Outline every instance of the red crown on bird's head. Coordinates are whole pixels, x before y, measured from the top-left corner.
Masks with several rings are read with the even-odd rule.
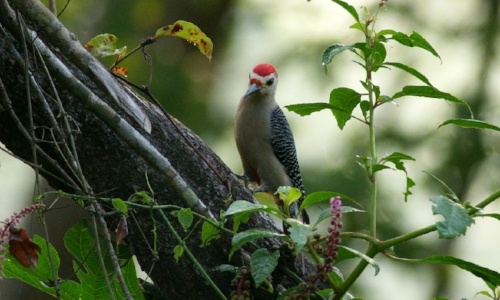
[[[261,63],[263,64],[259,64],[253,68],[252,72],[260,76],[265,77],[275,72],[277,77],[277,72],[275,67],[273,65],[266,63]]]

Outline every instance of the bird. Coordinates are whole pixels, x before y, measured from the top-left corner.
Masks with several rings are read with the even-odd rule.
[[[276,69],[272,64],[262,63],[255,66],[250,73],[248,89],[239,102],[234,121],[234,137],[243,167],[243,174],[250,183],[258,184],[259,188],[254,191],[275,193],[280,186],[291,186],[300,190],[302,194],[299,200],[292,204],[290,211],[293,217],[298,217],[298,208],[304,198],[305,193],[298,161],[294,138],[288,122],[282,110],[276,102],[275,97],[278,81],[278,74]],[[307,212],[303,210],[301,215],[303,223],[309,223]]]

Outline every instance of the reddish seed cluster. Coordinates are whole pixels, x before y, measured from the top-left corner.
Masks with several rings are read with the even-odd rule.
[[[328,229],[329,234],[326,241],[328,246],[323,250],[323,254],[325,259],[325,268],[327,264],[329,269],[330,270],[324,270],[328,272],[331,271],[333,261],[337,258],[338,254],[338,249],[341,241],[340,236],[340,230],[344,224],[341,221],[342,214],[341,205],[341,198],[337,196],[337,197],[330,199],[330,210],[332,217],[330,225]]]
[[[328,235],[326,238],[326,247],[324,248],[318,246],[316,250],[322,252],[324,259],[324,263],[317,266],[317,271],[319,279],[324,280],[329,272],[333,271],[333,262],[337,259],[339,246],[341,241],[340,236],[340,230],[343,225],[341,221],[342,214],[341,207],[341,197],[335,197],[330,199],[330,212],[332,216],[328,230]]]

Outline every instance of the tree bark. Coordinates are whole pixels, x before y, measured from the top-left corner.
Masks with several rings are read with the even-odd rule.
[[[254,201],[252,195],[238,180],[216,154],[211,151],[201,139],[179,122],[114,78],[39,1],[11,0],[0,0],[0,141],[16,156],[29,163],[45,177],[52,187],[73,193],[82,193],[126,199],[132,194],[139,191],[153,192],[158,204],[171,204],[191,208],[201,214],[219,219],[219,211],[226,209],[231,199],[243,199]],[[220,298],[197,271],[192,262],[184,255],[177,263],[174,259],[173,248],[179,242],[156,213],[158,261],[146,243],[152,244],[154,223],[149,210],[132,212],[135,218],[129,218],[129,241],[143,270],[151,270],[150,276],[163,295],[169,299],[216,299]],[[184,242],[199,262],[227,297],[234,288],[229,285],[234,274],[213,271],[217,266],[227,263],[231,240],[230,236],[224,236],[207,246],[200,247],[199,229]],[[278,230],[269,218],[261,214],[253,214],[250,220],[242,229],[259,228]],[[267,239],[260,241],[260,247],[283,248],[280,239]],[[261,290],[254,290],[255,299],[274,299],[273,295]],[[286,275],[277,275],[284,280],[279,283],[286,287],[297,284]],[[166,213],[177,232],[184,233],[176,219]],[[312,265],[305,259],[305,269],[312,270]],[[233,228],[230,219],[225,227]]]

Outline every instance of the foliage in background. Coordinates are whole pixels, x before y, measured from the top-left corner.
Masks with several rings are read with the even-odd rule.
[[[362,41],[350,45],[334,44],[326,48],[322,56],[325,72],[337,55],[347,50],[357,56],[356,64],[365,70],[366,77],[361,80],[361,91],[343,87],[332,89],[328,102],[291,105],[289,109],[303,115],[326,109],[331,111],[340,129],[345,128],[347,122],[353,119],[366,124],[369,129],[369,141],[366,152],[358,155],[360,165],[365,171],[371,186],[369,210],[358,206],[359,201],[352,201],[357,208],[344,205],[339,212],[336,192],[320,192],[309,194],[300,209],[330,200],[331,209],[322,213],[318,219],[309,226],[291,218],[271,205],[255,204],[241,200],[233,202],[223,216],[235,219],[235,225],[231,230],[223,229],[224,219],[220,222],[196,216],[200,221],[195,223],[193,213],[189,209],[175,208],[175,215],[186,232],[179,233],[179,241],[174,254],[177,261],[190,252],[182,241],[190,237],[195,228],[202,227],[201,244],[206,245],[223,234],[232,235],[232,247],[229,257],[244,246],[252,248],[254,240],[267,237],[278,237],[291,244],[293,253],[305,252],[315,260],[322,275],[285,292],[280,296],[292,298],[314,296],[320,298],[349,299],[348,291],[368,265],[372,266],[377,274],[381,267],[373,258],[381,253],[394,260],[417,263],[434,263],[455,265],[483,279],[491,292],[479,292],[493,299],[498,299],[497,287],[500,283],[500,273],[454,257],[438,255],[420,259],[408,259],[400,257],[393,251],[393,247],[434,231],[438,232],[440,238],[450,239],[466,234],[467,228],[473,224],[478,217],[489,217],[500,219],[498,214],[482,214],[481,210],[500,196],[498,190],[481,202],[471,203],[459,198],[443,181],[432,175],[443,187],[445,194],[431,197],[433,214],[440,214],[444,219],[435,224],[382,241],[378,239],[377,230],[378,195],[377,180],[379,172],[390,169],[402,171],[407,179],[403,198],[406,202],[415,183],[408,174],[405,164],[416,159],[396,148],[393,153],[379,158],[376,148],[375,113],[377,108],[407,96],[434,98],[468,106],[464,101],[433,86],[421,72],[402,63],[386,61],[386,44],[392,40],[406,47],[420,48],[440,58],[432,46],[418,33],[407,34],[390,29],[376,31],[375,26],[380,8],[384,7],[386,1],[381,1],[374,15],[365,10],[366,18],[361,18],[353,7],[342,1],[333,0],[350,14],[356,22],[350,27],[363,33]],[[279,265],[280,252],[260,248],[253,251],[249,267],[221,266],[220,271],[234,272],[237,282],[235,292],[238,297],[246,295],[241,283],[251,278],[254,285],[264,287],[271,293],[276,292],[269,277]],[[376,72],[384,67],[405,72],[421,81],[422,85],[401,87],[400,91],[390,95],[384,94],[375,77]],[[255,212],[264,212],[274,215],[288,224],[288,235],[257,229],[239,232],[239,224],[248,220],[249,215]],[[341,215],[353,212],[369,216],[369,234],[358,232],[341,232]],[[461,119],[456,118],[444,121],[441,126],[451,124],[467,128],[484,129],[499,131],[499,127],[473,118],[471,111],[469,117]],[[85,278],[85,264],[96,263],[97,257],[82,257],[82,253],[91,253],[95,250],[87,244],[86,249],[74,257],[84,266],[75,266],[75,271],[83,283]],[[341,238],[358,238],[367,242],[368,248],[365,253],[339,244]],[[135,200],[108,199],[117,211],[125,214],[129,207],[139,208]],[[334,264],[347,259],[358,259],[358,265],[350,274],[336,268]],[[328,235],[322,236],[315,233],[316,226],[325,220],[329,220],[331,229]],[[289,197],[289,203],[295,200],[294,189],[280,191],[283,197]],[[151,199],[151,205],[142,209],[168,209],[155,206],[154,200],[143,194],[142,199]],[[329,289],[317,290],[317,281],[327,281]],[[18,278],[27,277],[26,273],[17,273]],[[39,237],[35,237],[35,243],[43,244]],[[343,201],[348,201],[350,197],[342,196]],[[66,280],[60,286],[62,292],[65,285]],[[44,280],[52,278],[45,273]],[[131,274],[126,269],[123,274]],[[45,247],[43,253],[49,253]],[[98,288],[91,287],[92,292]],[[44,259],[42,254],[40,262]]]

